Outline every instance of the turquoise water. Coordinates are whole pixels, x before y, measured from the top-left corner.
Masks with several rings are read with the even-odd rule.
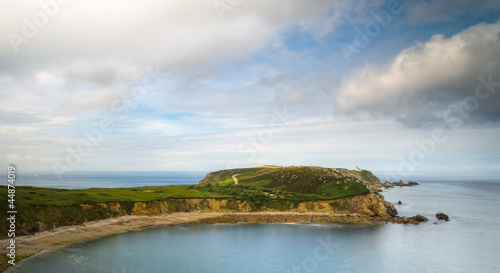
[[[225,225],[183,225],[119,234],[87,242],[75,244],[38,255],[22,262],[19,267],[8,272],[116,272],[120,273],[141,272],[355,272],[499,272],[500,236],[499,229],[500,183],[492,182],[460,181],[423,181],[420,186],[389,189],[383,192],[387,200],[396,203],[399,199],[404,204],[396,206],[401,215],[413,215],[418,213],[428,217],[431,221],[417,225],[381,224],[249,224]],[[439,225],[434,225],[436,211],[443,211],[450,216],[451,222],[439,221]]]

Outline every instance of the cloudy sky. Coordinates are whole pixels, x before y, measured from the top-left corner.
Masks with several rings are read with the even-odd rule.
[[[46,171],[61,175],[76,171],[99,170],[208,170],[269,164],[286,165],[314,165],[352,169],[358,165],[381,176],[408,176],[456,172],[472,174],[500,174],[500,1],[468,1],[462,0],[414,1],[256,0],[130,1],[108,0],[72,1],[68,0],[16,1],[0,0],[0,165],[15,164],[25,172]]]

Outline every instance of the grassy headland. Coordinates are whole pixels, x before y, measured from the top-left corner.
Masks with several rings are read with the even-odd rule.
[[[370,172],[365,170],[361,171],[352,171],[344,169],[299,166],[301,167],[266,167],[235,169],[223,170],[209,174],[200,183],[205,185],[210,192],[220,192],[229,194],[241,199],[255,198],[263,195],[292,200],[306,201],[315,200],[329,200],[350,197],[369,193],[369,187],[380,181]],[[238,180],[237,186],[234,181],[233,176]]]
[[[153,215],[157,213],[186,212],[202,210],[206,211],[214,206],[206,200],[224,200],[223,208],[237,212],[244,204],[247,211],[275,210],[284,211],[297,207],[302,202],[322,200],[337,200],[367,194],[379,181],[371,172],[317,167],[280,167],[268,166],[264,167],[222,170],[208,174],[199,184],[187,185],[121,188],[57,189],[26,186],[16,187],[15,203],[18,212],[16,221],[19,235],[32,233],[65,225],[70,225],[124,215],[139,214]],[[0,186],[0,200],[1,204],[7,204],[7,186]],[[0,229],[2,236],[7,234],[7,225],[2,225]],[[4,217],[6,212],[2,209],[0,217]],[[195,204],[190,199],[202,200]],[[233,176],[239,181],[237,185]]]

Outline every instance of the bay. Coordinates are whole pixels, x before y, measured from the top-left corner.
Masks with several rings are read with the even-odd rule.
[[[314,223],[274,224],[181,225],[120,234],[63,247],[37,255],[22,262],[19,267],[12,268],[7,272],[117,272],[121,273],[136,272],[357,272],[500,272],[498,261],[500,250],[499,218],[500,194],[500,182],[493,180],[465,180],[447,179],[435,180],[429,179],[419,181],[420,186],[391,188],[382,192],[386,199],[395,204],[401,199],[402,205],[395,205],[400,215],[409,216],[421,214],[429,218],[429,222],[418,225],[384,224],[336,224]],[[450,216],[451,222],[439,221],[434,217],[439,210]]]

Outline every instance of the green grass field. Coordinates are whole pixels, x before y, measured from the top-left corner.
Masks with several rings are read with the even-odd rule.
[[[232,194],[238,196],[238,193],[243,196],[246,191],[247,195],[255,192],[253,191],[270,193],[277,198],[281,198],[307,200],[336,199],[349,197],[368,193],[369,191],[365,184],[371,184],[377,179],[374,175],[367,171],[363,171],[359,173],[343,169],[337,169],[317,167],[288,167],[284,168],[256,168],[223,170],[218,172],[213,173],[201,182],[209,185],[214,188],[213,192],[222,192]],[[233,174],[237,177],[239,184],[234,186]]]
[[[142,201],[162,200],[172,198],[227,198],[232,196],[204,190],[203,185],[178,185],[174,186],[162,186],[129,188],[102,188],[76,189],[72,190],[68,189],[38,188],[39,187],[22,186],[16,187],[16,206],[43,205],[57,205],[55,206],[89,203],[113,202],[118,201],[131,201],[135,202]],[[0,201],[5,204],[7,196],[6,186],[0,186],[1,191],[3,192],[0,196]]]

